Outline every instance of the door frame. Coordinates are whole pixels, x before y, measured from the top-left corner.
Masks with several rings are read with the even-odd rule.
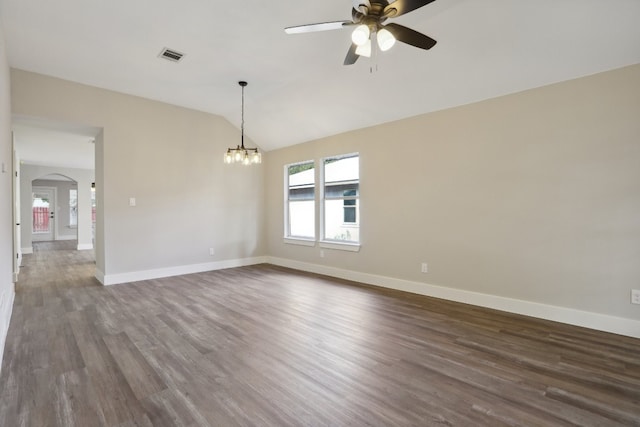
[[[21,226],[20,199],[19,195],[20,187],[19,166],[17,152],[15,146],[14,132],[11,133],[12,145],[12,205],[13,209],[12,213],[13,223],[13,283],[18,281],[19,272],[22,260],[21,237]]]
[[[31,200],[33,204],[33,195],[39,190],[46,191],[50,191],[53,196],[53,201],[49,204],[53,206],[53,224],[50,224],[52,241],[58,240],[58,217],[57,194],[57,188],[53,187],[43,186],[34,186],[32,183],[31,192]],[[42,241],[44,240],[40,240],[34,239],[35,234],[34,233],[33,228],[32,213],[30,217],[31,218],[30,222],[32,242]],[[32,204],[31,209],[34,209]]]

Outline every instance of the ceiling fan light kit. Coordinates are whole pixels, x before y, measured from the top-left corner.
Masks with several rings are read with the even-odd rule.
[[[387,29],[383,28],[378,31],[376,36],[378,45],[381,51],[386,51],[390,49],[394,45],[396,40],[394,36]]]
[[[295,34],[331,30],[356,26],[351,35],[352,44],[348,51],[344,61],[344,65],[353,65],[360,56],[371,57],[373,34],[380,51],[387,51],[392,48],[397,40],[415,47],[427,50],[433,47],[437,41],[419,32],[395,23],[383,24],[388,18],[397,17],[429,4],[436,0],[353,0],[352,17],[351,21],[336,21],[296,26],[284,28],[287,34]]]
[[[245,81],[239,81],[238,83],[242,89],[242,99],[241,138],[241,144],[234,148],[228,148],[224,155],[224,163],[227,164],[240,163],[244,165],[259,164],[262,162],[261,155],[257,148],[246,148],[244,145],[244,88],[249,84]]]
[[[370,36],[370,31],[368,26],[363,24],[356,27],[356,29],[352,33],[352,37],[351,35],[352,42],[358,46],[362,46],[369,40]]]
[[[360,56],[369,57],[371,57],[372,47],[371,40],[366,40],[368,41],[364,44],[356,48],[355,53]]]

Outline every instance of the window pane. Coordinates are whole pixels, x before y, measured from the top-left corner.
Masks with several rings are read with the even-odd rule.
[[[309,186],[314,186],[315,182],[315,177],[314,162],[306,163],[292,165],[288,166],[288,187]]]
[[[323,232],[324,239],[356,243],[360,242],[359,235],[359,155],[355,154],[347,157],[326,158],[323,163],[324,180],[324,207],[323,211],[324,217],[324,228]]]
[[[289,236],[294,237],[298,237],[315,238],[315,202],[311,200],[309,201],[289,201]]]
[[[297,164],[288,165],[286,169],[286,181],[287,199],[286,204],[288,223],[285,233],[287,237],[292,237],[315,238],[315,174],[314,161]]]
[[[341,183],[327,184],[325,187],[325,198],[334,198],[348,196],[357,196],[359,184],[357,182],[353,183]]]
[[[344,208],[342,200],[327,200],[325,203],[325,234],[324,238],[328,240],[336,240],[350,242],[359,242],[359,227],[357,223],[358,210],[357,206],[353,207]],[[346,221],[346,219],[352,219],[352,221]]]
[[[297,188],[289,187],[289,200],[314,200],[315,196],[315,192],[313,187],[307,188]]]
[[[344,209],[344,222],[347,223],[355,223],[356,221],[356,206],[350,207],[345,206]]]
[[[333,182],[358,181],[359,179],[359,155],[355,155],[350,157],[324,159],[324,169],[325,185]]]
[[[69,224],[71,226],[77,226],[77,217],[78,213],[77,211],[78,207],[77,204],[77,189],[69,189],[69,209],[70,213]]]

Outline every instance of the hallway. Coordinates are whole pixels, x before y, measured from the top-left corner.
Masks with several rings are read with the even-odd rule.
[[[40,294],[55,291],[60,293],[69,288],[101,286],[98,281],[94,280],[95,270],[94,250],[77,250],[77,240],[61,240],[57,241],[32,242],[34,254],[23,255],[23,264],[20,269],[19,282],[16,283],[16,302],[21,298],[43,298]]]

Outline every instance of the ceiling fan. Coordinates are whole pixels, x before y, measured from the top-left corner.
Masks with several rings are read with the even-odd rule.
[[[355,26],[352,36],[352,42],[344,61],[344,65],[354,64],[360,56],[370,57],[374,36],[377,44],[381,51],[385,51],[391,48],[397,40],[416,47],[427,50],[433,47],[437,41],[423,34],[404,26],[394,23],[382,24],[389,18],[397,17],[429,4],[436,0],[353,0],[352,19],[345,21],[336,21],[295,26],[285,28],[286,34],[295,34],[338,29]]]

